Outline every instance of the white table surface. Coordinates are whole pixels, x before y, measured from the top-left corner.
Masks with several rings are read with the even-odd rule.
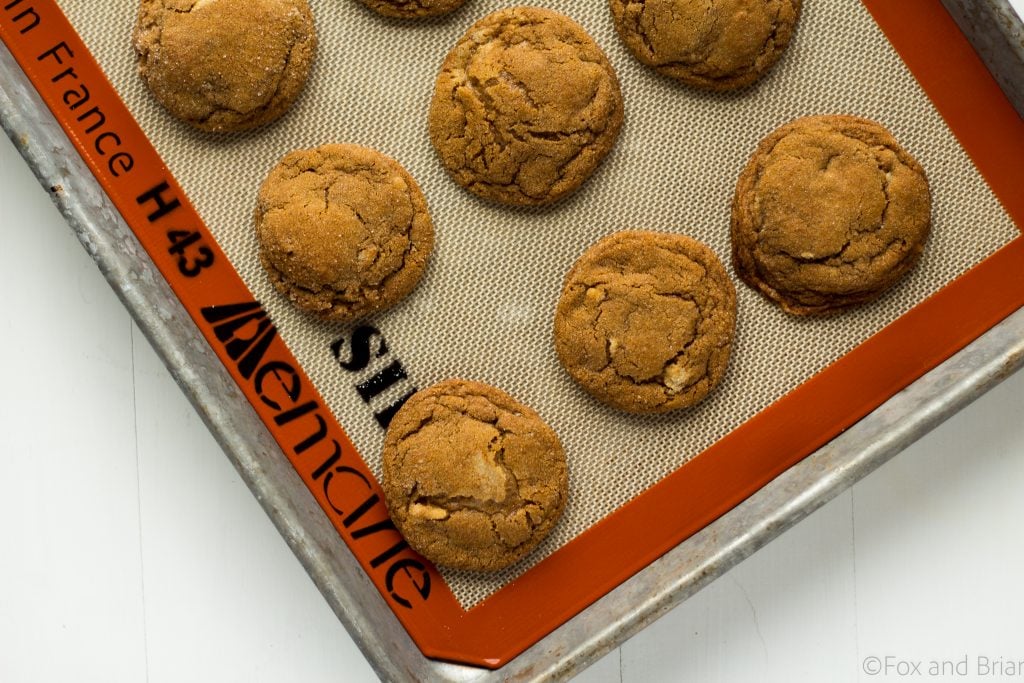
[[[375,675],[7,139],[0,135],[0,291],[7,293],[0,319],[0,628],[0,683],[84,682],[376,681]],[[1019,373],[586,671],[577,680],[593,683],[667,681],[1024,681],[1024,398],[1024,373]],[[933,660],[953,667],[953,675],[929,675]]]

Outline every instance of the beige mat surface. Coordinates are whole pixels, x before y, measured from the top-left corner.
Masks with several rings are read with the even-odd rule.
[[[443,172],[426,135],[426,112],[436,71],[448,49],[474,20],[511,2],[471,0],[455,15],[423,23],[382,19],[354,0],[311,0],[321,44],[309,85],[293,111],[276,125],[245,135],[218,137],[196,132],[168,118],[136,77],[131,39],[136,3],[130,0],[60,0],[63,7],[249,287],[270,312],[285,339],[375,473],[384,434],[372,413],[412,388],[457,375],[495,384],[535,407],[561,435],[570,461],[571,496],[564,520],[545,544],[522,563],[493,578],[445,572],[460,602],[469,607],[639,493],[1017,235],[1016,229],[916,83],[858,0],[806,0],[794,42],[774,71],[754,88],[732,95],[709,95],[679,85],[640,66],[620,44],[604,0],[549,0],[545,5],[577,19],[603,48],[621,77],[627,119],[617,146],[593,179],[567,201],[544,210],[515,210],[486,204],[457,187]],[[736,177],[761,136],[793,117],[821,113],[851,113],[882,121],[927,169],[934,195],[933,235],[919,267],[882,300],[841,316],[815,320],[794,320],[736,281],[739,297],[738,340],[724,385],[696,409],[658,417],[631,417],[601,406],[577,388],[557,364],[551,341],[552,314],[564,274],[582,250],[602,236],[625,227],[681,232],[706,242],[728,263],[729,208]],[[329,349],[334,340],[350,336],[353,328],[319,323],[299,314],[273,290],[258,264],[251,220],[257,186],[271,166],[288,150],[327,142],[351,142],[374,147],[399,160],[422,185],[436,223],[437,247],[423,284],[402,306],[368,321],[383,332],[391,353],[355,375],[340,368]],[[411,377],[366,406],[353,387],[398,357]]]

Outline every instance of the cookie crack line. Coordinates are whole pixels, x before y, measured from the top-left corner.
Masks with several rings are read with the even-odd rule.
[[[429,414],[420,419],[411,429],[406,429],[402,435],[395,442],[396,450],[400,457],[399,464],[404,463],[403,446],[409,439],[414,437],[428,425],[446,419],[440,413],[447,411],[458,414],[467,419],[494,427],[499,432],[494,438],[502,440],[511,435],[519,435],[516,431],[500,425],[502,415],[520,418],[525,417],[522,413],[500,406],[485,395],[477,393],[466,393],[458,396],[466,401],[467,407],[461,409],[432,399],[432,408]],[[469,414],[468,403],[473,399],[478,399],[487,403],[495,412],[493,419],[485,419]],[[515,480],[517,495],[519,490],[519,481],[513,472],[502,459],[501,466]],[[504,451],[502,446],[501,450],[503,458]]]
[[[163,0],[162,5],[165,10],[171,12],[179,14],[189,14],[203,6],[211,4],[214,0],[194,0],[187,9],[178,9],[170,5],[168,5],[167,0]]]
[[[837,312],[876,299],[910,271],[919,260],[930,229],[930,194],[927,179],[920,165],[883,126],[871,120],[847,115],[828,115],[799,118],[779,128],[762,140],[736,185],[731,229],[734,267],[742,280],[794,315],[813,315]],[[806,231],[818,225],[813,214],[803,224],[809,227],[784,233],[778,245],[771,245],[764,228],[775,225],[776,215],[761,198],[786,191],[775,185],[786,176],[778,176],[766,190],[760,190],[780,143],[789,138],[795,148],[780,156],[799,160],[805,166],[781,169],[813,180],[819,172],[853,175],[828,177],[826,184],[845,183],[856,190],[845,198],[830,222],[820,226],[824,232],[804,252],[800,243]],[[802,212],[788,217],[799,222]],[[835,165],[841,155],[848,163]],[[815,148],[811,155],[801,149],[807,147]]]
[[[641,19],[647,8],[647,0],[620,0],[623,25],[627,15],[632,14],[635,19],[627,24],[631,35],[639,39],[647,52],[646,61],[650,66],[672,77],[718,87],[735,83],[733,87],[740,88],[752,84],[760,75],[768,70],[780,56],[785,43],[779,40],[782,29],[792,27],[780,20],[785,0],[773,3],[773,14],[769,31],[762,42],[758,53],[749,64],[723,73],[715,74],[713,66],[702,67],[714,49],[717,38],[704,43],[702,51],[692,53],[685,59],[657,61],[657,51],[648,33],[641,28]],[[721,17],[712,13],[713,3],[705,7],[705,17],[713,24],[709,34],[718,36]],[[687,73],[686,78],[672,74],[684,69]],[[799,0],[792,4],[799,8]]]
[[[534,537],[534,532],[539,528],[540,524],[534,522],[528,513],[526,513],[526,520],[530,528],[530,532],[525,539],[517,543],[509,543],[501,533],[493,516],[490,517],[492,532],[499,541],[505,548],[507,552],[515,552],[526,546],[532,546],[538,544],[539,540]]]
[[[540,109],[540,107],[533,97],[529,90],[523,82],[506,69],[502,69],[499,73],[498,78],[513,86],[524,98],[535,111]]]
[[[260,189],[255,218],[261,260],[278,292],[289,298],[298,307],[327,320],[350,321],[394,306],[411,293],[421,279],[433,247],[433,227],[425,200],[415,181],[398,162],[370,148],[353,145],[330,144],[289,153],[271,170]]]
[[[466,73],[462,87],[468,88],[477,101],[482,107],[483,111],[481,118],[487,125],[496,144],[501,152],[508,148],[506,134],[498,125],[494,115],[496,109],[493,99],[487,90],[485,84],[480,83],[479,79]],[[486,155],[487,144],[481,143],[481,151],[478,156],[483,156],[483,166],[487,168]],[[468,123],[469,118],[466,108],[459,102],[464,117]]]
[[[498,77],[493,77],[484,82],[461,68],[464,78],[454,78],[457,82],[453,89],[451,99],[461,111],[464,119],[468,120],[468,110],[457,98],[458,90],[467,89],[474,96],[483,111],[480,117],[487,125],[500,153],[510,149],[516,141],[529,144],[524,136],[534,139],[554,142],[569,141],[574,143],[575,151],[561,166],[558,178],[546,188],[546,192],[564,178],[565,169],[595,142],[599,134],[588,124],[572,130],[539,130],[527,128],[519,134],[513,126],[502,126],[500,120],[502,116],[495,100],[488,89],[498,84],[500,76],[507,75],[508,81],[515,84],[516,90],[522,93],[535,112],[542,108],[533,98],[528,88],[506,70],[502,70]],[[489,169],[491,165],[486,162],[487,144],[481,144],[481,150],[469,158],[469,162],[481,160],[483,168]],[[481,183],[501,187],[516,186],[517,178],[507,183],[492,181],[476,181]],[[601,89],[595,88],[592,96],[584,108],[593,104]],[[517,175],[526,167],[526,163],[520,163]],[[471,164],[466,163],[454,168],[463,170]],[[451,134],[447,140],[466,137]],[[582,136],[582,140],[575,139]]]
[[[658,62],[654,59],[657,52],[648,33],[641,28],[641,18],[647,8],[646,0],[632,0],[622,4],[624,8],[634,8],[639,7],[640,11],[635,13],[636,20],[631,25],[634,35],[640,38],[648,52],[651,65],[657,67],[666,67],[681,66],[688,67],[706,60],[713,48],[714,40],[705,46],[702,54],[695,55],[691,61],[676,61]],[[710,15],[713,5],[709,4],[705,9],[705,19]],[[711,17],[712,22],[717,23],[717,17]],[[676,19],[674,11],[672,19]]]
[[[668,384],[667,373],[670,367],[686,357],[692,347],[703,337],[708,334],[705,328],[709,325],[709,321],[714,315],[706,315],[696,302],[694,301],[701,313],[695,334],[670,358],[663,363],[659,372],[651,375],[649,379],[637,379],[627,374],[620,372],[611,358],[611,338],[605,335],[607,360],[606,364],[597,372],[602,373],[609,370],[619,378],[637,387],[652,387],[656,386],[665,389],[666,396],[663,402],[667,402],[674,395],[679,393],[683,390],[673,390]],[[688,388],[700,381],[701,377],[697,377],[695,381],[686,384],[683,389]],[[727,340],[714,345],[717,349],[727,344]],[[636,309],[627,316],[631,316]]]
[[[488,515],[499,514],[506,514],[520,508],[517,506],[506,506],[499,502],[479,498],[467,495],[420,495],[411,495],[407,508],[409,514],[415,516],[412,510],[413,506],[422,506],[436,508],[445,512],[447,516],[443,518],[429,518],[437,521],[447,519],[452,513],[470,511]],[[512,507],[511,511],[506,507]]]
[[[412,234],[417,219],[422,217],[423,212],[417,210],[411,185],[403,180],[403,192],[412,214],[408,222],[400,226],[398,234],[406,239],[406,244],[401,257],[401,263],[392,268],[377,284],[365,284],[356,289],[348,288],[344,289],[335,287],[329,283],[321,283],[319,290],[288,280],[290,286],[310,294],[317,294],[325,291],[329,292],[342,301],[350,302],[347,297],[355,297],[352,301],[357,301],[370,293],[379,293],[387,288],[393,278],[401,274],[404,270],[415,246]],[[322,164],[304,167],[298,175],[309,173],[326,179],[323,189],[324,215],[331,206],[330,192],[340,177],[348,175],[359,175],[364,177],[368,183],[382,182],[386,175],[373,165],[359,164],[341,169],[331,168],[326,171]],[[365,227],[369,223],[356,206],[342,197],[342,204],[348,208]],[[378,246],[371,234],[359,245],[361,249]],[[264,212],[264,216],[272,211],[287,211],[287,205],[272,205]],[[384,256],[378,248],[377,252],[367,269],[371,268]],[[280,271],[275,265],[275,270]]]
[[[327,292],[332,295],[333,303],[332,308],[345,303],[360,303],[361,299],[371,293],[378,294],[386,289],[392,279],[402,274],[414,248],[414,243],[410,239],[408,244],[402,253],[401,264],[385,276],[379,283],[361,285],[357,288],[339,288],[329,283],[323,283],[317,287],[304,285],[284,276],[283,272],[275,264],[270,264],[279,278],[290,288],[313,295]]]
[[[396,414],[384,442],[381,484],[396,526],[413,548],[438,565],[473,571],[496,571],[516,563],[546,538],[564,511],[568,476],[563,447],[552,430],[536,413],[499,389],[473,381],[451,379],[414,394]]]
[[[613,146],[623,119],[621,97],[613,69],[592,38],[570,18],[543,8],[526,7],[501,9],[481,19],[464,34],[448,54],[437,79],[431,105],[430,136],[445,168],[458,184],[485,199],[518,206],[540,206],[550,204],[579,188],[592,174]],[[572,86],[574,97],[567,97],[532,80],[543,70],[562,73],[572,83],[579,79],[580,86]],[[531,53],[521,71],[520,52]],[[562,82],[562,76],[554,75],[549,83]]]
[[[558,173],[556,180],[549,185],[549,190],[565,180],[565,176],[569,171],[570,166],[573,166],[581,156],[589,152],[594,142],[594,137],[584,144],[578,146],[571,156],[567,159],[559,166]]]
[[[517,35],[514,30],[541,26],[545,25],[545,18],[524,16],[520,14],[509,14],[502,17],[491,35],[499,40],[507,48],[513,47],[518,44],[524,42],[528,43],[531,47],[540,51],[552,51],[553,49],[543,41],[532,36]],[[571,48],[583,48],[588,47],[585,41],[578,40],[575,36],[563,34],[557,36],[558,42]],[[479,42],[473,41],[473,55],[486,41]]]
[[[690,303],[697,307],[699,318],[695,334],[673,356],[663,363],[660,372],[651,375],[649,379],[638,379],[623,373],[614,365],[611,335],[599,332],[604,337],[605,363],[597,372],[602,373],[609,370],[622,380],[639,387],[658,386],[666,390],[665,401],[700,381],[700,376],[677,391],[668,385],[667,371],[684,358],[695,343],[708,334],[707,327],[721,314],[715,298],[699,297],[687,292],[675,290],[662,290],[649,283],[614,283],[606,279],[596,280],[581,280],[573,284],[585,291],[596,289],[602,293],[602,299],[597,305],[597,315],[592,326],[596,332],[602,329],[602,319],[606,314],[606,304],[611,300],[606,289],[613,284],[643,293]],[[629,322],[642,307],[632,302],[628,302],[630,310],[626,314],[627,323],[623,332],[627,334],[631,326]],[[706,265],[692,259],[687,260],[701,269],[700,281],[708,276]],[[716,350],[728,345],[728,340],[723,338],[713,345]],[[618,264],[617,273],[623,277],[627,275],[625,264]],[[678,252],[659,246],[658,250],[675,255],[683,255]]]
[[[782,26],[779,20],[779,16],[782,9],[782,4],[780,2],[775,5],[775,14],[772,20],[772,27],[762,46],[761,50],[751,66],[733,73],[732,79],[730,79],[724,76],[719,78],[707,77],[713,80],[737,80],[747,77],[751,74],[757,74],[760,68],[759,63],[764,59],[771,56],[775,49],[778,42],[779,32]]]
[[[409,502],[405,512],[411,517],[417,517],[415,510],[419,507],[429,509],[426,519],[435,523],[444,523],[450,521],[457,513],[477,513],[488,520],[492,537],[500,543],[507,550],[514,550],[536,542],[533,534],[541,525],[526,510],[526,505],[511,510],[493,509],[483,501],[467,496],[419,496]],[[509,543],[498,528],[498,521],[509,519],[510,513],[523,512],[530,533],[519,543]]]
[[[450,516],[453,512],[472,511],[490,515],[507,516],[523,510],[531,504],[541,506],[535,501],[524,499],[521,494],[519,480],[515,473],[504,461],[504,446],[499,445],[496,451],[487,450],[493,457],[493,462],[506,475],[506,485],[503,498],[499,500],[488,499],[470,495],[418,494],[419,482],[414,482],[406,509],[412,514],[411,509],[413,505],[423,505],[443,510]],[[493,438],[489,447],[501,441],[507,432],[503,432]]]
[[[425,5],[419,0],[379,0],[385,4],[392,5],[405,10],[409,8],[418,9],[424,9]]]
[[[554,334],[558,359],[578,385],[603,403],[630,413],[659,413],[692,406],[703,400],[724,376],[735,329],[735,293],[729,277],[714,252],[703,243],[678,233],[626,230],[606,236],[586,250],[568,273],[555,313]]]
[[[893,246],[902,243],[905,247],[906,241],[895,234],[875,253],[853,260],[843,258],[854,243],[865,236],[882,232],[886,227],[892,200],[890,189],[891,178],[896,166],[910,168],[900,160],[895,149],[885,145],[869,145],[860,137],[843,135],[864,145],[872,152],[876,167],[882,178],[881,187],[885,200],[879,220],[864,229],[855,229],[835,253],[819,257],[805,257],[785,251],[774,252],[764,249],[761,235],[765,218],[763,210],[754,231],[757,238],[756,243],[759,253],[782,255],[798,266],[803,265],[822,265],[838,269],[855,266],[859,262],[873,263],[890,251]],[[886,168],[891,164],[878,156],[883,151],[893,154],[892,168]],[[835,152],[830,154],[825,166],[829,167],[834,159],[844,155],[840,152]]]
[[[494,462],[503,470],[504,474],[508,477],[506,487],[511,482],[511,490],[507,490],[507,495],[512,495],[518,507],[523,507],[522,501],[520,481],[514,470],[509,466],[505,460],[505,448],[502,442],[511,431],[499,429],[499,434],[494,437],[493,441],[496,448],[494,456]]]
[[[433,408],[430,414],[424,417],[411,429],[407,430],[397,441],[396,445],[400,446],[428,425],[442,419],[437,413],[441,409],[456,413],[476,422],[493,426],[503,436],[517,433],[499,425],[501,414],[508,415],[519,418],[524,417],[521,413],[510,410],[496,404],[488,397],[482,394],[467,393],[457,396],[468,401],[474,399],[480,399],[495,409],[496,416],[492,419],[484,419],[468,414],[468,408],[461,409],[432,399]]]

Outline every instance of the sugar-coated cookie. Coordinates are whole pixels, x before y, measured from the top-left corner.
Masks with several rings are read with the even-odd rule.
[[[659,413],[694,405],[705,398],[723,379],[730,356],[736,321],[736,292],[721,262],[708,247],[684,235],[645,231],[623,231],[607,236],[588,249],[568,272],[555,314],[554,339],[558,358],[572,377],[599,401],[632,413]]]
[[[441,66],[429,112],[429,134],[443,164],[456,182],[485,199],[512,205],[547,205],[576,190],[595,170],[616,142],[623,120],[623,102],[616,75],[602,50],[578,24],[558,12],[539,8],[517,7],[497,11],[476,22],[458,42]]]
[[[139,73],[158,101],[175,117],[201,130],[223,132],[246,130],[271,122],[285,113],[304,88],[314,56],[316,40],[312,14],[306,0],[141,0],[134,37]]]
[[[565,508],[568,491],[567,469],[564,451],[556,434],[537,413],[497,388],[476,382],[452,379],[418,392],[405,403],[392,420],[384,442],[382,485],[392,519],[411,547],[438,565],[477,571],[497,571],[522,559],[549,534]]]
[[[275,287],[300,307],[328,320],[349,321],[392,306],[414,289],[424,271],[433,246],[434,233],[425,198],[413,178],[398,162],[374,150],[354,145],[332,144],[289,153],[273,168],[259,190],[255,221],[261,261]]]
[[[422,18],[442,15],[452,12],[462,6],[467,0],[360,0],[363,4],[381,15],[398,18]]]
[[[878,123],[850,116],[818,116],[798,119],[775,130],[762,141],[739,178],[733,202],[731,228],[733,263],[739,277],[790,313],[798,315],[827,313],[870,301],[895,284],[919,261],[930,229],[931,198],[925,173],[919,163]]]
[[[801,0],[609,0],[615,25],[623,41],[639,61],[666,75],[689,85],[716,91],[734,90],[752,84],[776,63],[789,43],[800,12]]]

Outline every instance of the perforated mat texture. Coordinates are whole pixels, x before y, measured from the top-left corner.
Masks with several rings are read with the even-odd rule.
[[[570,462],[571,492],[565,516],[551,537],[523,562],[494,577],[444,572],[463,606],[475,604],[666,475],[1017,235],[1016,229],[949,130],[858,0],[806,0],[793,43],[769,77],[739,94],[712,95],[684,87],[641,66],[620,44],[605,0],[549,0],[544,4],[579,21],[607,53],[623,84],[626,118],[620,141],[595,176],[568,200],[543,210],[517,210],[485,203],[455,185],[445,174],[429,142],[425,120],[434,79],[445,54],[473,21],[512,2],[472,0],[452,16],[421,22],[379,18],[355,0],[311,0],[320,44],[308,88],[284,120],[256,132],[222,137],[196,132],[168,117],[137,77],[131,38],[137,4],[131,0],[61,0],[61,4],[248,286],[271,314],[281,334],[375,473],[384,434],[372,414],[409,390],[455,376],[490,382],[533,406],[561,436]],[[724,384],[697,408],[657,417],[632,417],[602,406],[579,389],[557,363],[551,339],[552,317],[564,274],[586,247],[610,232],[630,228],[681,232],[706,242],[728,265],[730,204],[737,176],[759,140],[778,125],[801,115],[844,112],[879,120],[922,163],[930,179],[934,203],[932,236],[919,267],[880,301],[844,314],[822,319],[793,319],[740,283],[737,342]],[[286,151],[330,142],[352,142],[376,148],[400,161],[420,183],[430,205],[437,233],[436,251],[418,290],[398,307],[369,321],[384,333],[390,353],[356,375],[342,370],[329,349],[333,340],[350,336],[353,328],[321,323],[300,313],[274,291],[259,265],[252,223],[256,191],[265,174]],[[366,406],[353,387],[398,358],[410,377]]]

